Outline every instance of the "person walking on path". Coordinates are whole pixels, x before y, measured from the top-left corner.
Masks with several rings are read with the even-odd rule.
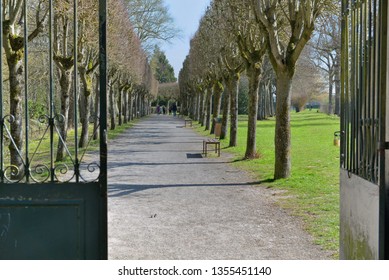
[[[203,158],[201,154],[203,137],[196,134],[192,129],[183,127],[183,119],[151,116],[141,120],[119,137],[110,142],[109,169],[108,217],[109,223],[109,259],[182,259],[186,260],[209,259],[330,259],[332,254],[313,244],[312,237],[303,230],[302,223],[275,204],[276,190],[263,188],[245,172],[237,169],[231,164],[233,158],[224,152],[221,157],[211,157]]]
[[[175,118],[177,111],[177,106],[175,101],[172,106],[173,117],[174,116]]]

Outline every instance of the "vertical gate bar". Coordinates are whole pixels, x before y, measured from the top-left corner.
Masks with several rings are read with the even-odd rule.
[[[25,70],[24,72],[24,76],[25,82],[24,80],[25,102],[25,155],[26,159],[25,174],[25,178],[27,183],[29,182],[30,176],[30,171],[29,148],[29,118],[28,95],[28,51],[29,53],[28,44],[28,32],[27,25],[28,27],[27,5],[27,0],[24,0],[23,8],[24,18],[24,66]]]
[[[3,42],[3,31],[2,33],[3,27],[3,1],[0,1],[0,182],[4,184],[4,148],[3,135],[4,131],[3,122],[4,121],[3,116],[3,46],[2,48]]]
[[[350,155],[351,165],[351,171],[355,174],[356,166],[355,161],[356,156],[355,147],[356,143],[355,122],[355,117],[356,119],[355,113],[356,103],[355,98],[357,70],[356,55],[356,44],[355,39],[356,35],[356,31],[355,24],[356,26],[355,11],[355,7],[351,5],[351,46],[353,46],[351,49],[351,62],[352,60],[351,69],[352,72],[351,77],[355,77],[350,82],[351,89],[350,93],[351,103],[351,124],[350,122],[351,130],[351,151]]]
[[[370,155],[369,156],[370,174],[373,183],[377,184],[375,173],[375,169],[376,169],[374,161],[375,155],[376,152],[374,148],[376,147],[375,130],[374,121],[375,123],[374,110],[375,106],[374,102],[376,94],[377,94],[374,87],[374,77],[375,69],[374,67],[375,63],[374,58],[375,60],[374,49],[375,51],[374,36],[375,36],[374,31],[375,27],[373,23],[374,15],[373,10],[374,0],[370,2],[369,13],[369,47],[370,45],[369,52],[369,61],[368,59],[369,67],[369,89],[371,93],[369,100],[369,116],[371,119],[370,127],[371,143]]]
[[[74,44],[74,65],[73,80],[74,102],[74,134],[75,156],[75,178],[77,183],[79,182],[80,174],[80,167],[78,145],[78,9],[77,0],[73,0],[73,10],[74,16],[73,14]]]
[[[361,166],[362,168],[362,156],[363,154],[362,147],[364,143],[362,142],[363,138],[363,129],[360,124],[362,119],[362,108],[363,94],[362,96],[363,88],[363,75],[364,71],[363,66],[363,24],[362,26],[363,20],[363,4],[361,3],[357,8],[358,10],[357,22],[358,32],[358,49],[357,58],[358,68],[358,72],[357,97],[356,95],[357,101],[357,116],[356,120],[357,136],[357,174],[360,175],[362,174]]]
[[[345,168],[346,164],[345,141],[345,119],[344,120],[345,112],[345,98],[344,93],[345,87],[344,80],[345,82],[344,67],[344,49],[346,48],[341,48],[341,61],[340,68],[341,66],[340,79],[341,90],[340,99],[340,104],[341,124],[340,122],[341,128],[341,134],[340,161],[340,166],[341,168]],[[345,5],[344,0],[342,0],[341,7],[341,44],[345,46],[345,35],[344,31],[345,21]]]
[[[107,225],[108,221],[107,212],[107,155],[107,103],[106,105],[107,97],[107,40],[106,36],[107,30],[107,4],[106,0],[99,0],[99,59],[100,93],[100,176],[99,181],[102,201],[100,209],[101,209],[101,236],[102,240],[101,259],[108,259],[108,230]]]
[[[367,68],[367,78],[366,83],[367,83],[366,87],[369,93],[367,106],[368,126],[367,125],[369,149],[368,151],[366,160],[367,164],[367,171],[368,177],[373,183],[374,179],[372,175],[372,170],[371,157],[374,152],[374,148],[376,145],[372,140],[372,129],[371,122],[372,118],[371,113],[371,100],[374,93],[371,87],[371,58],[372,60],[371,51],[371,29],[372,29],[370,16],[371,6],[371,1],[369,1],[367,5],[366,11],[367,31],[367,58],[366,62]]]
[[[50,177],[51,183],[55,181],[54,158],[54,101],[54,83],[53,60],[53,5],[53,0],[49,0],[49,18],[48,22],[49,26],[49,96],[50,102],[49,115],[50,137]]]
[[[374,24],[375,28],[374,41],[374,79],[375,85],[374,83],[375,97],[375,105],[374,109],[375,115],[374,114],[375,122],[374,124],[375,128],[376,142],[379,142],[379,125],[378,121],[380,116],[379,105],[380,107],[379,98],[379,71],[379,35],[378,37],[379,31],[379,25],[377,24],[377,20],[379,17],[379,4],[379,0],[374,0]],[[377,184],[379,184],[379,155],[380,154],[376,153],[375,161],[376,170]]]
[[[344,162],[344,167],[346,170],[350,170],[350,133],[349,126],[350,128],[349,120],[350,120],[349,116],[350,112],[349,107],[350,98],[349,93],[349,77],[348,75],[350,64],[348,57],[349,57],[349,51],[350,35],[349,28],[350,22],[349,17],[350,15],[349,4],[348,0],[343,0],[342,29],[342,42],[344,46],[348,46],[341,49],[342,55],[341,57],[342,61],[342,69],[341,74],[342,86],[341,93],[342,91],[341,109],[343,118],[342,123],[343,126],[342,131],[343,138],[341,141],[341,145],[342,149],[341,151]]]
[[[379,92],[380,98],[380,143],[386,143],[386,125],[387,109],[386,102],[387,86],[386,82],[387,72],[387,48],[388,44],[387,42],[388,38],[387,34],[388,28],[388,4],[386,0],[380,0],[380,30],[379,34],[380,38],[379,46],[380,50],[379,54],[380,56],[378,60],[380,64],[379,70],[380,70]],[[389,223],[387,189],[388,178],[386,174],[386,152],[384,149],[380,151],[380,171],[379,194],[379,259],[389,259],[389,242],[388,229]]]
[[[367,51],[366,33],[367,29],[366,14],[366,2],[361,3],[361,21],[362,25],[361,32],[361,58],[360,56],[361,62],[361,87],[360,91],[361,97],[361,101],[362,101],[360,105],[361,111],[360,123],[361,127],[361,151],[360,166],[362,177],[366,178],[367,173],[366,164],[366,156],[368,148],[367,135],[367,117],[366,106],[369,93],[366,86],[367,76],[367,69],[366,65],[367,59],[367,54],[366,49]],[[363,148],[366,147],[367,149]]]

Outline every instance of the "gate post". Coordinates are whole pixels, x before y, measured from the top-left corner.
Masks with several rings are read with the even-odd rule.
[[[386,129],[387,124],[389,124],[389,100],[388,96],[389,90],[388,88],[389,84],[387,81],[389,77],[389,72],[387,59],[388,59],[388,26],[388,10],[389,6],[387,1],[382,1],[381,6],[382,4],[380,19],[380,32],[382,37],[381,42],[381,67],[382,71],[380,72],[381,78],[381,89],[380,93],[382,97],[381,108],[381,116],[380,155],[380,180],[379,184],[380,190],[379,195],[380,199],[379,202],[379,259],[389,260],[389,257],[389,201],[388,197],[389,185],[389,176],[388,172],[389,164],[389,129]]]
[[[100,88],[100,134],[102,139],[100,142],[100,158],[101,172],[99,182],[102,199],[101,208],[102,225],[101,229],[103,232],[101,236],[103,236],[105,246],[103,246],[101,254],[102,259],[108,259],[108,227],[107,229],[108,219],[107,215],[108,211],[107,206],[108,201],[107,194],[107,162],[108,158],[107,143],[107,75],[107,0],[99,0],[99,50]]]

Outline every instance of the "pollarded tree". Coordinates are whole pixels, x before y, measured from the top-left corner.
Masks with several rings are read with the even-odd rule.
[[[254,9],[252,3],[237,0],[233,1],[229,1],[225,3],[229,17],[229,23],[231,31],[235,36],[235,39],[239,48],[239,52],[246,64],[246,71],[249,81],[249,97],[248,120],[248,130],[245,157],[249,159],[257,157],[256,142],[256,135],[258,104],[258,93],[260,77],[262,70],[262,64],[266,52],[267,46],[266,38],[261,31],[258,26],[255,19]]]
[[[180,110],[180,114],[187,115],[188,113],[188,101],[191,90],[192,84],[191,77],[189,69],[189,55],[187,55],[183,63],[183,65],[179,73],[178,78],[179,91],[181,107]],[[198,117],[194,119],[200,121],[200,110],[199,108],[197,116],[198,114]]]
[[[24,33],[20,22],[24,20],[25,14],[23,11],[23,0],[3,0],[3,46],[6,58],[9,73],[10,105],[10,114],[14,117],[10,125],[11,135],[15,145],[9,144],[11,166],[15,169],[12,171],[16,177],[23,175],[23,161],[19,154],[23,150],[22,111],[22,104],[24,88],[24,67],[23,63],[24,47]],[[30,2],[34,7],[36,23],[33,29],[28,35],[28,42],[34,40],[43,30],[48,11],[47,0],[38,0]]]
[[[222,1],[212,1],[210,8],[210,23],[208,28],[209,36],[211,39],[207,46],[207,50],[212,53],[212,60],[214,65],[217,65],[218,76],[220,76],[224,84],[222,124],[220,138],[224,139],[227,133],[228,117],[231,113],[230,142],[230,146],[236,146],[237,140],[237,132],[238,110],[237,105],[238,83],[241,72],[246,68],[243,60],[239,53],[239,50],[233,32],[233,28],[230,23],[228,11],[226,4]]]
[[[93,82],[94,74],[98,67],[98,3],[93,0],[84,0],[79,3],[78,28],[79,28],[78,47],[78,72],[82,86],[82,90],[80,94],[80,100],[79,105],[81,128],[81,132],[78,145],[81,148],[87,146],[89,135],[89,121],[91,113],[90,109],[91,107],[91,97],[94,89]]]
[[[197,105],[193,101],[197,96],[201,96],[202,102],[200,110],[200,121],[201,125],[205,126],[205,131],[210,129],[212,93],[212,85],[208,70],[210,63],[207,56],[207,46],[203,39],[204,38],[198,30],[190,42],[190,51],[187,60],[188,64],[187,64],[189,80],[189,89],[187,99],[187,109],[189,114],[193,117],[193,107]],[[202,19],[204,22],[204,17]]]
[[[206,103],[207,107],[206,122],[206,130],[210,129],[210,133],[214,133],[215,125],[215,119],[219,117],[221,104],[221,97],[224,90],[222,83],[222,74],[223,64],[219,57],[221,40],[220,39],[219,28],[215,18],[215,12],[211,5],[207,10],[200,22],[199,28],[196,34],[196,44],[192,44],[191,46],[198,54],[194,57],[199,65],[199,67],[202,71],[201,80],[208,85]],[[193,100],[197,100],[195,97]],[[212,126],[210,127],[211,122]]]
[[[292,81],[295,71],[296,64],[305,46],[312,36],[317,18],[324,9],[332,4],[331,0],[304,1],[294,0],[282,1],[246,0],[247,4],[251,3],[253,5],[257,21],[261,29],[261,33],[265,35],[268,43],[268,54],[276,75],[276,86],[277,90],[276,111],[275,146],[275,165],[274,178],[277,179],[290,177],[291,171],[291,141],[290,118],[291,89]]]
[[[62,161],[65,155],[65,148],[67,137],[70,103],[70,94],[74,65],[74,43],[71,39],[73,23],[73,5],[70,5],[67,1],[59,2],[55,7],[55,11],[53,28],[54,32],[54,42],[53,50],[54,52],[53,59],[58,69],[57,73],[59,80],[59,90],[61,106],[60,112],[63,118],[61,122],[59,122],[59,133],[61,138],[58,142],[56,157],[56,161]]]
[[[323,76],[319,69],[315,65],[308,55],[304,54],[299,60],[296,66],[296,72],[293,80],[292,91],[292,106],[296,107],[296,112],[300,111],[305,107],[306,103],[312,100],[316,97],[322,94],[325,90],[325,84],[323,80]],[[311,49],[307,48],[303,51],[306,53]]]
[[[318,22],[318,27],[312,40],[311,46],[313,50],[311,56],[317,67],[325,72],[328,78],[328,90],[329,96],[328,100],[329,104],[328,109],[328,114],[340,114],[340,64],[341,40],[340,36],[341,30],[341,24],[340,7],[338,7],[338,12],[330,11],[332,12],[325,12]],[[335,101],[333,97],[334,87],[335,89]]]

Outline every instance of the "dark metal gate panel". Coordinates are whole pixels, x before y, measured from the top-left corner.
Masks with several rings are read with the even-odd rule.
[[[100,186],[95,183],[85,184],[81,187],[77,184],[70,183],[61,185],[41,184],[32,185],[27,187],[23,185],[8,185],[0,189],[1,202],[0,207],[0,259],[99,259],[106,246],[103,219],[96,219],[103,213],[97,213],[98,209],[104,209],[98,204],[104,202],[97,199],[100,195]]]
[[[61,15],[69,17],[71,29],[64,34],[73,40],[70,52],[64,55],[64,62],[68,62],[67,67],[73,68],[71,96],[73,96],[74,124],[74,136],[65,139],[61,133],[61,126],[67,118],[59,112],[61,105],[57,96],[56,82],[58,71],[54,64],[54,60],[58,55],[55,50],[55,38],[60,38],[55,27],[58,1],[24,1],[20,11],[12,18],[19,18],[16,29],[22,30],[12,35],[6,35],[13,22],[10,14],[20,8],[16,6],[8,7],[16,1],[0,1],[0,42],[7,41],[0,55],[0,81],[7,81],[5,74],[9,75],[7,86],[0,82],[0,259],[107,259],[107,154],[106,79],[107,71],[106,38],[106,21],[107,7],[106,0],[96,1],[98,23],[97,44],[93,51],[97,53],[99,93],[99,115],[94,117],[95,126],[85,147],[79,148],[80,135],[79,98],[82,98],[79,74],[81,70],[80,65],[85,57],[84,50],[79,53],[79,44],[84,44],[82,30],[78,25],[79,1],[70,1]],[[47,83],[34,88],[47,96],[47,108],[37,116],[31,112],[30,94],[33,90],[31,86],[30,68],[34,67],[32,59],[46,66],[40,76],[47,74]],[[48,23],[47,28],[36,29],[37,33],[47,30],[35,43],[29,42],[37,35],[31,31],[30,19]],[[56,162],[55,153],[57,148],[61,143],[63,147],[64,159]],[[89,151],[93,138],[97,138],[99,151]],[[10,65],[14,61],[19,61],[15,65],[15,76],[11,76],[13,68],[3,69],[2,65]],[[46,56],[38,57],[44,48],[46,46]],[[31,104],[39,108],[44,107],[35,103]],[[33,133],[33,125],[38,130]],[[32,13],[40,10],[34,17]],[[16,86],[14,92],[11,85]]]
[[[387,68],[386,64],[387,54],[387,1],[379,0],[342,0],[342,61],[341,132],[341,203],[340,244],[341,258],[387,258],[389,251],[385,249],[388,238],[385,233],[388,225],[385,212],[387,207],[385,175],[386,123],[386,80]]]

